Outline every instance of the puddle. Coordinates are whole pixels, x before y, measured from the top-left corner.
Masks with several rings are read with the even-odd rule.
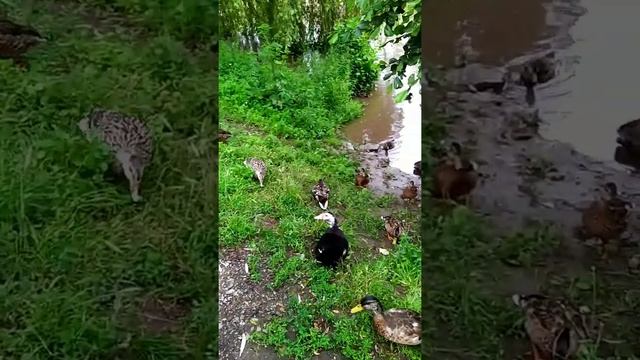
[[[378,81],[375,91],[367,98],[363,100],[365,107],[363,116],[347,125],[343,131],[348,140],[355,145],[369,144],[371,148],[383,142],[393,140],[395,147],[388,152],[389,167],[398,169],[406,174],[413,174],[414,162],[421,160],[421,107],[420,84],[416,84],[412,89],[412,99],[398,104],[394,102],[394,95],[404,89],[399,89],[389,92],[387,87],[391,84],[391,80],[383,81],[384,72]],[[396,57],[402,53],[402,46],[398,44],[388,44],[378,54],[379,58],[386,60]],[[406,78],[417,71],[417,66],[407,68]],[[380,150],[376,155],[381,158],[385,157],[384,152]]]

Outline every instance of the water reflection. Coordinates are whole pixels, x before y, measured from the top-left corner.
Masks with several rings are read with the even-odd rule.
[[[356,144],[369,143],[379,143],[390,140],[395,141],[395,147],[389,151],[389,165],[409,174],[413,173],[415,162],[421,159],[421,107],[420,84],[414,85],[411,91],[413,100],[396,104],[393,97],[405,88],[389,91],[390,81],[382,81],[382,73],[375,90],[369,97],[363,100],[365,107],[363,116],[345,127],[344,132],[349,141]],[[396,57],[402,53],[402,44],[387,44],[378,54],[381,59],[386,60]],[[406,78],[418,71],[418,66],[407,67]]]
[[[640,36],[640,28],[635,24],[640,13],[640,2],[632,0],[612,0],[605,2],[594,0],[583,0],[580,4],[589,10],[577,22],[571,30],[571,34],[575,42],[562,54],[567,58],[576,60],[568,64],[565,70],[575,75],[549,89],[544,89],[539,92],[538,101],[542,108],[542,115],[549,125],[542,130],[545,137],[569,143],[579,151],[597,159],[608,161],[616,160],[616,129],[622,124],[640,116],[640,103],[638,93],[640,82],[640,73],[636,68],[640,62],[640,52],[630,49]],[[559,92],[566,94],[558,97]]]

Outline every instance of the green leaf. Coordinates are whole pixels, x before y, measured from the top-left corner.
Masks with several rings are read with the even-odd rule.
[[[405,89],[394,96],[394,101],[397,103],[404,102],[402,101],[406,100],[410,93],[409,89]]]

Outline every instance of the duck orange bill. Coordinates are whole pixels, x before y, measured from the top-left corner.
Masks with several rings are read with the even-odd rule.
[[[351,314],[357,313],[365,309],[360,305],[356,305],[358,306],[353,307],[350,312],[353,313]]]

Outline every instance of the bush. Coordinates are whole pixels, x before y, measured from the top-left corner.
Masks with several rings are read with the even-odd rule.
[[[337,26],[334,33],[329,40],[332,52],[347,56],[349,63],[349,77],[351,80],[351,89],[354,96],[366,96],[372,91],[379,76],[380,72],[380,67],[377,63],[377,58],[375,52],[370,45],[366,37],[361,34],[358,28],[359,21],[356,18],[338,25]]]
[[[279,136],[299,139],[322,138],[334,132],[336,127],[354,119],[361,114],[361,104],[352,99],[349,63],[334,54],[324,57],[313,56],[306,64],[290,67],[282,60],[276,44],[264,45],[258,55],[245,52],[228,43],[223,43],[220,55],[220,75],[219,79],[220,103],[220,111],[223,116],[242,122],[258,125]]]

